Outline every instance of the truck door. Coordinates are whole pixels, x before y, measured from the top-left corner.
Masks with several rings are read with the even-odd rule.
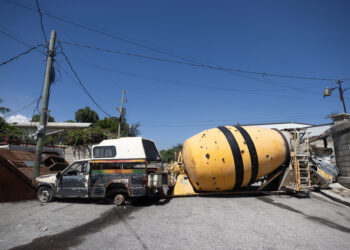
[[[59,181],[60,191],[60,195],[63,197],[88,197],[89,172],[89,161],[80,161],[74,163],[64,172]]]

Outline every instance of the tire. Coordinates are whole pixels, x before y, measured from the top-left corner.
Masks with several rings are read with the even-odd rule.
[[[125,198],[123,194],[119,193],[115,195],[114,200],[113,200],[115,205],[118,206],[120,206],[124,204],[125,202]]]
[[[43,203],[48,203],[52,201],[54,197],[53,193],[53,189],[51,187],[45,186],[43,186],[39,188],[37,192],[37,197],[38,201],[42,202]]]

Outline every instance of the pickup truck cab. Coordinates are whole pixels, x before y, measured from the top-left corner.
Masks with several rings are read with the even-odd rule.
[[[158,151],[153,141],[138,137],[126,137],[121,139],[104,140],[100,144],[92,146],[92,158],[90,159],[76,161],[61,172],[56,175],[51,175],[41,176],[36,178],[37,188],[37,197],[40,202],[49,202],[56,198],[86,198],[107,199],[112,200],[118,205],[124,204],[125,199],[130,199],[137,197],[155,196],[159,194],[163,186],[167,186],[167,174],[162,173],[162,162]]]
[[[77,198],[81,198],[85,197],[88,198],[90,170],[90,159],[86,159],[74,162],[58,174],[55,174],[40,176],[35,179],[37,192],[37,197],[40,202],[48,202],[52,201],[55,197],[62,198],[66,197]]]

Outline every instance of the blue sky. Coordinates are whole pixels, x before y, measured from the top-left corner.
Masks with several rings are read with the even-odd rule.
[[[278,74],[339,79],[349,77],[350,39],[350,1],[62,1],[56,1],[39,1],[43,13],[49,13],[137,43],[162,50],[206,64],[237,69]],[[343,112],[337,91],[324,100],[323,93],[326,86],[335,87],[335,81],[305,80],[258,76],[246,74],[239,76],[221,71],[119,55],[63,44],[64,51],[69,58],[83,83],[96,100],[108,114],[118,116],[115,107],[120,106],[122,90],[127,90],[127,118],[130,123],[141,122],[141,136],[155,140],[160,149],[168,148],[203,130],[220,125],[295,121],[316,124],[328,123],[327,114]],[[45,57],[39,53],[33,52],[0,68],[0,79],[2,104],[15,111],[29,103],[40,95],[45,69]],[[57,79],[52,88],[49,109],[57,122],[74,118],[74,113],[77,109],[88,106],[97,111],[101,119],[104,115],[79,87],[62,56],[58,53],[55,66]],[[169,59],[180,60],[163,54],[71,25],[44,15],[43,22],[47,37],[52,29],[57,30],[57,40]],[[38,13],[30,11],[0,0],[0,29],[32,46],[44,42]],[[0,63],[28,49],[23,45],[0,33]],[[36,106],[32,106],[18,113],[30,118]],[[36,9],[35,1],[19,0],[15,2]],[[350,81],[343,81],[344,88],[350,87]],[[350,91],[345,93],[345,100],[349,102]],[[252,76],[264,81],[253,80]]]

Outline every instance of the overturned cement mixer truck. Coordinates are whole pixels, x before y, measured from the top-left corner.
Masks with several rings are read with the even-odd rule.
[[[115,204],[120,205],[127,199],[132,199],[140,197],[169,196],[187,196],[211,193],[248,192],[259,192],[287,190],[297,192],[306,192],[313,186],[325,186],[333,181],[337,173],[336,167],[325,160],[321,157],[313,155],[310,149],[307,133],[302,130],[281,131],[259,127],[231,126],[219,126],[221,127],[206,130],[186,140],[183,147],[182,156],[176,161],[164,167],[157,149],[153,141],[138,137],[134,137],[106,140],[92,147],[93,155],[92,159],[81,160],[73,163],[64,170],[56,175],[41,176],[36,178],[38,199],[43,202],[50,202],[54,197],[61,198],[70,197],[93,198],[113,200]]]
[[[309,144],[307,132],[303,129],[280,130],[248,126],[221,126],[198,133],[185,141],[182,152],[177,161],[172,163],[167,167],[169,179],[170,190],[174,196],[195,195],[212,192],[254,192],[267,190],[272,191],[279,191],[283,190],[307,193],[312,186],[323,187],[334,181],[338,173],[336,167],[329,162],[324,161],[320,164],[319,158],[315,157]]]

